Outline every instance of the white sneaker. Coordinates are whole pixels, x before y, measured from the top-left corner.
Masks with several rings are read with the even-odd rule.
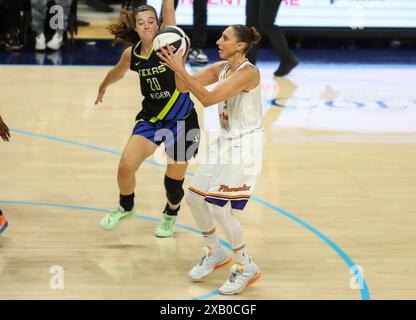
[[[39,51],[43,51],[46,50],[46,39],[43,33],[40,33],[36,38],[35,50]]]
[[[259,279],[261,275],[260,271],[256,264],[250,260],[249,264],[243,266],[238,264],[233,265],[231,269],[231,275],[229,279],[219,288],[219,292],[224,295],[233,295],[241,293],[245,288],[251,285]]]
[[[189,54],[190,63],[193,64],[207,64],[209,60],[208,57],[202,49],[191,49],[190,53]]]
[[[47,47],[52,50],[59,50],[60,46],[61,47],[63,40],[63,35],[57,32],[56,32],[52,38],[47,44]]]
[[[221,247],[211,249],[205,246],[205,255],[202,259],[200,263],[195,266],[189,273],[189,277],[194,281],[198,281],[220,267],[224,266],[230,262],[231,258],[223,248]]]

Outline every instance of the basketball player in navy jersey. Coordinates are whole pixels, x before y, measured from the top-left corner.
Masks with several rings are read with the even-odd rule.
[[[138,73],[140,81],[141,92],[144,97],[141,105],[142,109],[137,116],[132,134],[123,152],[118,169],[118,183],[120,194],[119,204],[112,213],[105,216],[101,222],[101,227],[106,230],[115,229],[120,222],[134,213],[134,193],[136,185],[135,173],[146,158],[153,154],[158,146],[163,142],[169,160],[165,174],[164,181],[166,192],[167,202],[161,222],[154,233],[159,237],[169,237],[173,235],[174,228],[181,201],[184,196],[183,184],[185,174],[189,160],[196,155],[199,143],[199,126],[196,112],[189,93],[181,93],[176,88],[175,76],[173,71],[160,64],[160,59],[153,50],[153,41],[158,31],[166,26],[176,24],[173,0],[163,0],[162,21],[160,26],[156,11],[152,6],[144,5],[134,9],[131,17],[129,11],[121,15],[119,23],[110,26],[110,31],[116,38],[130,45],[123,53],[117,65],[111,69],[99,87],[99,91],[95,104],[102,102],[105,92],[110,85],[120,80],[129,69]]]
[[[11,136],[10,133],[8,126],[5,124],[1,116],[0,117],[0,137],[6,142],[8,142]],[[8,224],[6,216],[3,213],[1,209],[0,210],[0,235],[2,234],[7,227]]]

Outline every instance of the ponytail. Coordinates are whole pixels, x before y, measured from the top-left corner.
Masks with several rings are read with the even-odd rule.
[[[122,42],[128,45],[132,45],[138,42],[140,39],[135,27],[137,13],[145,11],[150,11],[154,13],[156,20],[158,19],[157,13],[154,7],[147,5],[143,5],[131,10],[125,9],[121,9],[119,19],[117,23],[110,24],[107,28],[114,37],[113,43]]]
[[[117,23],[110,24],[107,28],[114,37],[113,44],[118,42],[122,42],[128,45],[132,45],[138,42],[140,39],[135,28],[135,22],[133,14],[133,11],[122,9],[120,13],[119,19]]]
[[[257,45],[260,42],[261,38],[261,37],[260,33],[256,30],[256,28],[252,26],[249,30],[252,38],[252,41],[253,45]]]
[[[231,27],[233,28],[237,37],[240,42],[242,42],[246,43],[246,47],[244,51],[244,53],[246,53],[252,49],[255,45],[259,43],[261,39],[261,35],[260,34],[256,29],[255,27],[249,27],[242,25],[232,25]]]

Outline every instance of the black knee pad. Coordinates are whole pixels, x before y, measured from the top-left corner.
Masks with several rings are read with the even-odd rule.
[[[166,192],[167,200],[168,198],[169,202],[175,205],[180,203],[184,196],[184,191],[182,186],[184,181],[184,179],[180,180],[176,180],[172,179],[165,175],[164,183]]]

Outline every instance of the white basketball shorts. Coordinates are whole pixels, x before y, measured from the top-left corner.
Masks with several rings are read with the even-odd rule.
[[[229,200],[233,209],[243,210],[252,194],[262,167],[264,139],[264,132],[260,130],[240,137],[231,139],[220,137],[210,143],[205,154],[200,163],[191,184],[190,191],[202,197],[208,202],[223,207]]]

